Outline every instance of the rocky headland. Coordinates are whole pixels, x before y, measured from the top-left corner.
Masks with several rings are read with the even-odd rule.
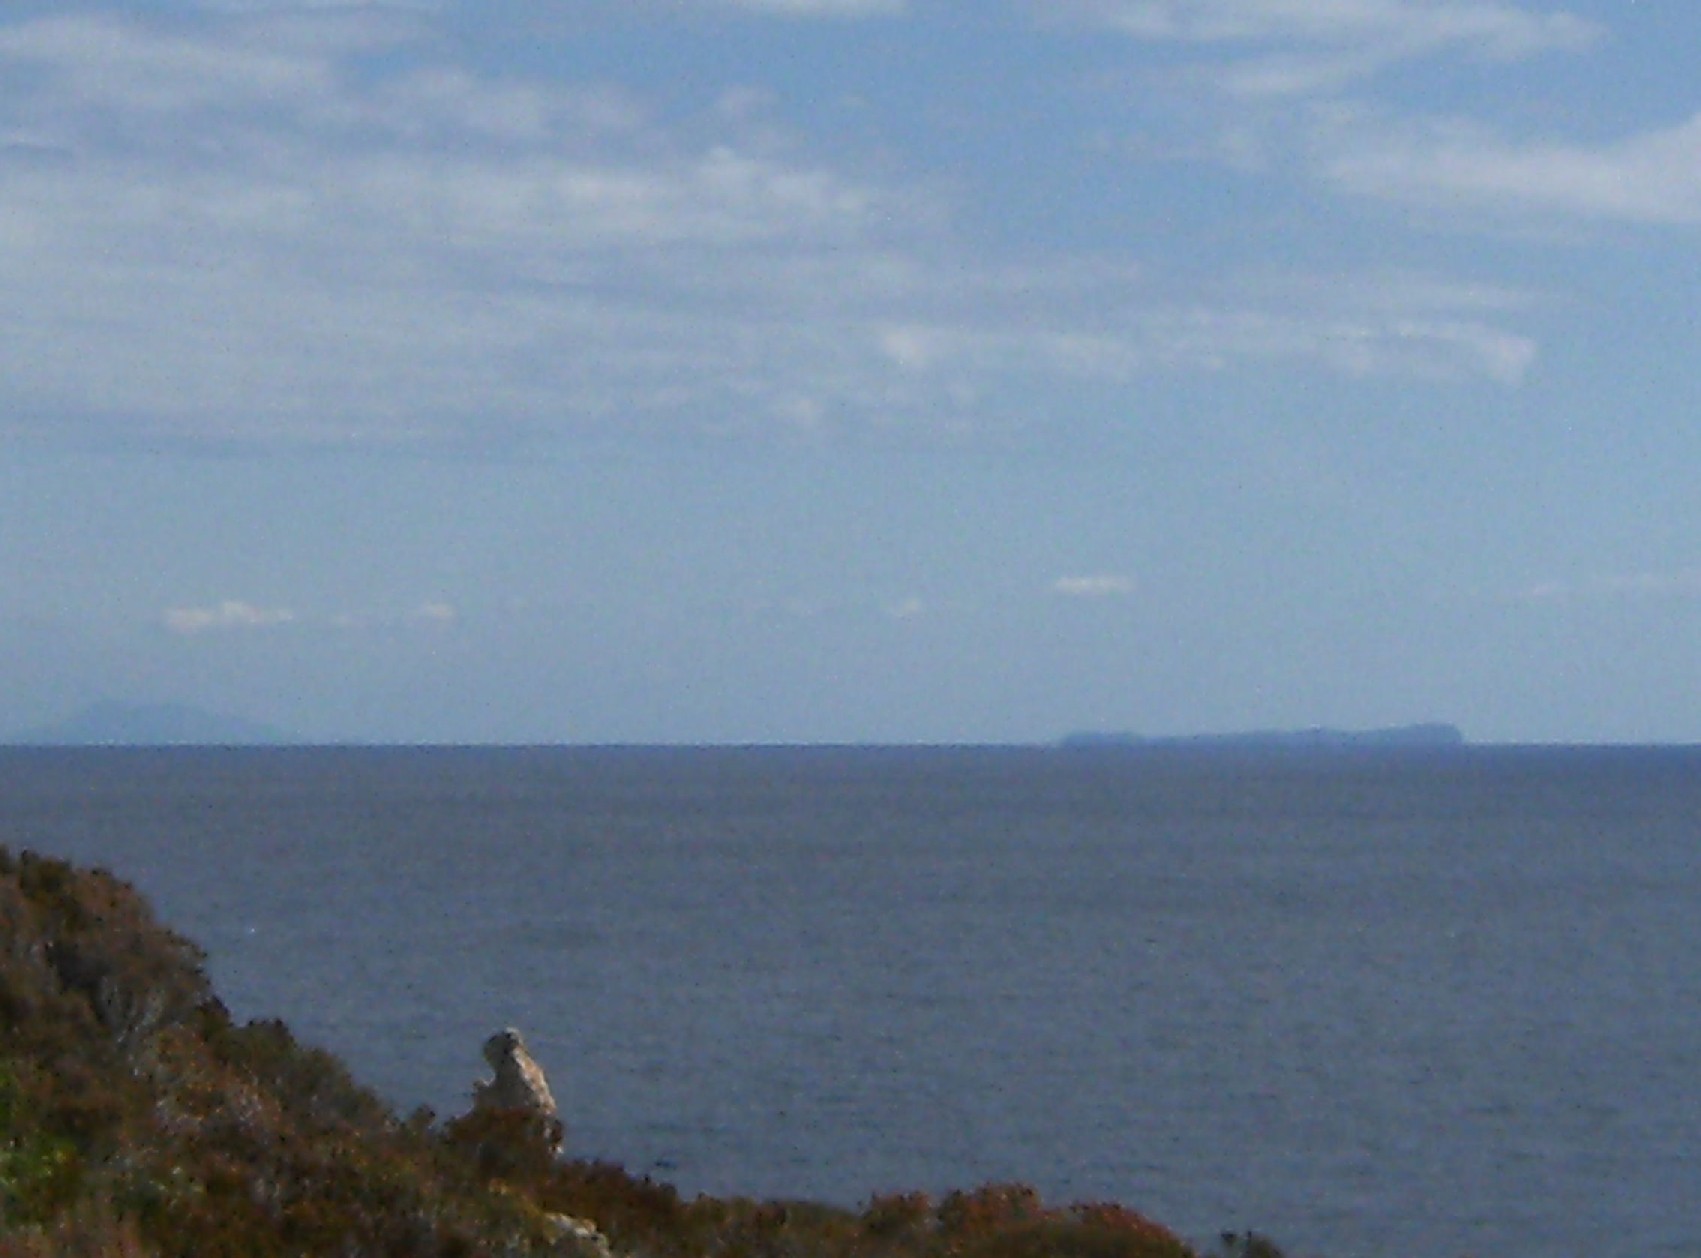
[[[692,1258],[1204,1258],[1170,1230],[1125,1206],[1101,1203],[1053,1206],[1023,1185],[996,1185],[934,1198],[918,1193],[879,1196],[857,1211],[809,1203],[696,1197],[606,1163],[562,1157],[562,1124],[544,1074],[516,1030],[499,1031],[484,1047],[493,1077],[475,1085],[468,1113],[445,1121],[425,1110],[399,1116],[326,1052],[298,1042],[280,1021],[235,1022],[208,984],[197,946],[157,922],[139,894],[111,874],[0,847],[0,1258],[306,1258],[312,1256]],[[1212,1252],[1239,1258],[1280,1258],[1276,1248],[1258,1236],[1225,1236]]]

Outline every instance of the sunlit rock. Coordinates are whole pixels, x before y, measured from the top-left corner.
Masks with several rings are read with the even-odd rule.
[[[493,1077],[474,1086],[474,1108],[486,1110],[521,1111],[551,1120],[558,1119],[558,1110],[543,1070],[527,1050],[519,1032],[511,1027],[490,1037],[483,1046],[483,1054],[493,1071]]]

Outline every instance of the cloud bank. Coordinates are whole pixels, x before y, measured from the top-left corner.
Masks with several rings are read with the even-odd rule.
[[[1316,292],[1306,306],[1266,301],[1229,283],[1186,291],[1125,261],[1070,255],[1002,261],[966,231],[951,197],[925,179],[824,157],[767,124],[714,112],[668,119],[622,84],[489,77],[449,60],[430,5],[241,5],[171,23],[80,11],[0,24],[0,302],[13,331],[0,345],[5,407],[0,434],[216,444],[502,447],[588,432],[816,433],[836,427],[926,429],[1022,417],[1021,391],[1273,362],[1339,371],[1474,377],[1516,384],[1535,353],[1525,337],[1477,311],[1356,308],[1350,293]],[[1282,28],[1279,8],[1104,6],[1103,17],[1131,29],[1204,40]],[[873,15],[896,5],[798,2],[776,6],[796,15]],[[1411,6],[1380,6],[1375,29],[1424,30]],[[1507,50],[1543,40],[1489,5]],[[1368,187],[1376,172],[1341,169],[1340,182]],[[1471,26],[1458,14],[1427,19],[1449,32]]]

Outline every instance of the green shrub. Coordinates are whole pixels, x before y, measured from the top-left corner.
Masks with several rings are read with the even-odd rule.
[[[75,1144],[69,1139],[43,1130],[26,1111],[26,1103],[12,1061],[0,1061],[0,1225],[13,1227],[44,1222],[69,1207],[78,1197],[83,1168]]]

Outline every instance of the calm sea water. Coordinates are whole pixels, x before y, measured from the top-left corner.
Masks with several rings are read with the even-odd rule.
[[[878,1191],[1023,1179],[1060,1199],[1120,1199],[1199,1239],[1253,1226],[1298,1255],[1632,1256],[1701,1254],[1701,750],[1461,750],[1240,756],[997,749],[0,751],[0,841],[102,864],[142,886],[166,920],[207,948],[214,980],[238,1016],[282,1016],[302,1037],[331,1048],[399,1105],[463,1109],[487,1033],[518,1024],[546,1068],[570,1125],[570,1147],[697,1190],[857,1202]]]

